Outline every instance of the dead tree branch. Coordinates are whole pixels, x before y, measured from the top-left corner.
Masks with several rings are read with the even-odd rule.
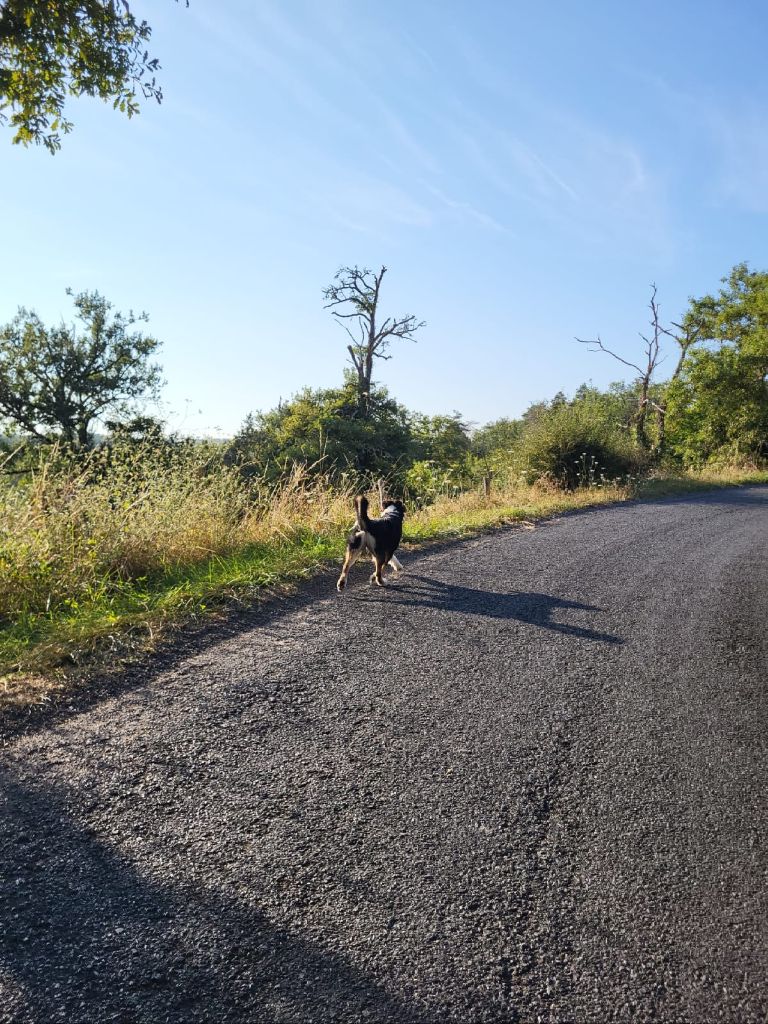
[[[356,267],[342,267],[337,273],[332,284],[323,291],[325,306],[344,328],[352,343],[346,347],[358,379],[358,405],[361,416],[368,417],[374,359],[390,359],[387,350],[393,339],[416,341],[415,334],[425,324],[412,315],[386,318],[381,324],[377,322],[382,281],[387,269],[384,265],[378,272]],[[353,332],[344,320],[355,320],[359,338]]]
[[[662,325],[655,282],[651,287],[650,303],[652,332],[649,336],[639,333],[645,347],[645,365],[641,366],[624,358],[603,344],[599,336],[595,339],[576,339],[579,343],[594,346],[591,351],[602,351],[638,373],[638,406],[633,417],[633,424],[637,441],[642,448],[652,451],[657,456],[661,454],[665,443],[666,400],[661,397],[658,401],[650,395],[655,374],[663,359],[661,355],[661,340],[663,336],[673,339],[680,347],[680,357],[669,381],[674,381],[680,374],[688,351],[697,339],[696,329],[675,323],[671,325],[681,331],[679,335]],[[650,409],[656,412],[657,434],[655,444],[651,444],[647,429],[647,416]]]

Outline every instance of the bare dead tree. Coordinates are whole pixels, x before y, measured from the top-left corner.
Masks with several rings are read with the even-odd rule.
[[[654,375],[663,358],[661,354],[662,335],[673,339],[680,348],[679,359],[669,382],[674,381],[681,372],[688,350],[697,339],[697,330],[693,325],[673,323],[679,334],[662,325],[657,297],[657,288],[654,282],[651,286],[652,293],[649,305],[652,314],[650,323],[652,330],[650,337],[640,333],[640,337],[644,343],[644,365],[639,365],[624,358],[604,345],[599,335],[596,339],[576,339],[579,343],[594,346],[591,350],[604,352],[623,364],[638,372],[638,405],[633,417],[633,425],[637,442],[641,447],[657,456],[661,454],[665,441],[666,399],[662,396],[652,397],[651,393]],[[653,446],[648,436],[647,421],[650,410],[656,412],[657,438]]]
[[[387,359],[392,357],[385,352],[394,338],[415,341],[415,333],[426,324],[413,316],[389,317],[378,324],[379,301],[382,281],[387,269],[384,265],[378,273],[356,267],[342,267],[335,276],[333,283],[322,292],[326,303],[324,308],[330,309],[351,340],[347,348],[358,379],[358,407],[361,417],[366,418],[369,413],[374,358]]]

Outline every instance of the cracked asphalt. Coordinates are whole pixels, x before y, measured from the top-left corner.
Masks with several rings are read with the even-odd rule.
[[[755,487],[597,510],[548,521],[533,531],[510,529],[420,554],[405,552],[405,574],[383,592],[368,587],[366,566],[354,567],[350,591],[339,597],[330,572],[292,600],[233,619],[226,628],[11,733],[0,753],[0,1021],[28,1024],[207,1022],[643,1022],[749,1024],[768,1020],[768,637],[768,487]]]

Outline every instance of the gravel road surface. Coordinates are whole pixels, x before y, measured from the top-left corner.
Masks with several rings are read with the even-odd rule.
[[[335,595],[331,575],[278,608],[242,616],[229,633],[146,668],[10,738],[0,753],[0,1021],[28,1024],[162,1024],[166,1022],[589,1022],[760,1023],[768,1020],[768,488],[747,488],[654,503],[616,506],[403,557],[407,572],[384,591],[369,588],[367,566],[356,566],[348,593]]]

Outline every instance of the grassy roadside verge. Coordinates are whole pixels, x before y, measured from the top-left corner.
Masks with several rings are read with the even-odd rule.
[[[250,603],[286,590],[341,558],[350,518],[349,495],[328,496],[297,490],[281,506],[220,543],[218,552],[210,540],[187,557],[170,562],[160,571],[111,582],[109,587],[90,587],[81,598],[60,602],[54,610],[31,608],[0,627],[0,708],[46,703],[93,672],[115,667],[150,650],[169,636],[169,628],[202,615],[219,612],[231,602]],[[608,486],[569,493],[535,486],[496,491],[489,500],[474,492],[440,500],[407,518],[405,543],[412,546],[475,534],[506,523],[531,523],[559,513],[632,499],[651,499],[733,485],[768,482],[768,472],[723,471],[652,478],[632,488]],[[181,531],[185,519],[177,498],[170,524]],[[199,508],[193,525],[200,530]]]

